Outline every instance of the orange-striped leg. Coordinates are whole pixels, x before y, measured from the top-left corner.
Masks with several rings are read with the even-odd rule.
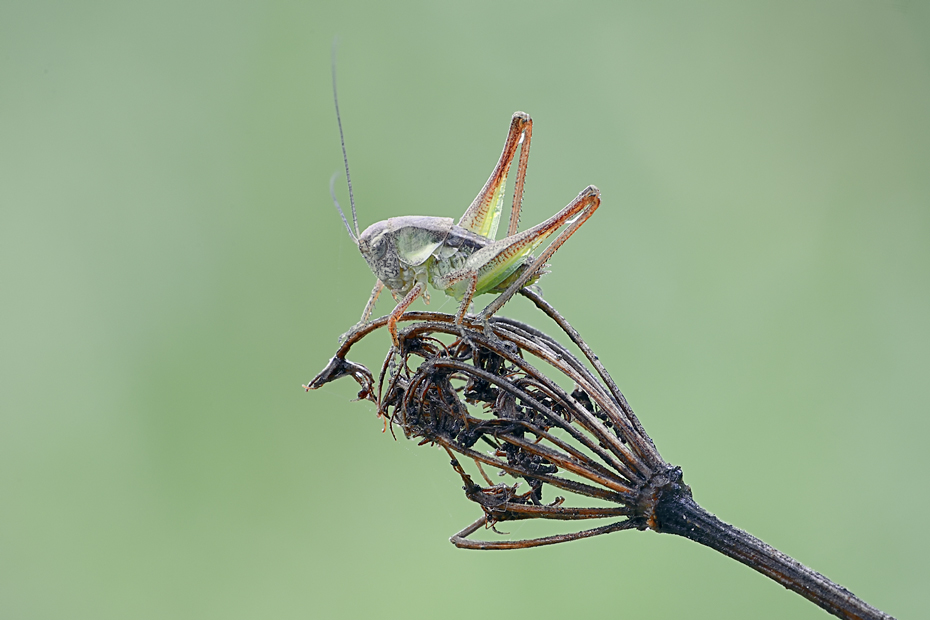
[[[547,236],[562,226],[568,224],[567,228],[554,239],[541,255],[510,285],[506,291],[479,313],[479,318],[486,320],[491,316],[532,278],[571,235],[592,215],[599,205],[599,190],[593,185],[583,190],[571,203],[550,219],[518,235],[525,235],[529,238]]]
[[[409,307],[425,290],[423,283],[418,282],[396,306],[389,316],[387,326],[391,336],[393,345],[400,349],[399,339],[397,331],[397,323],[400,318]]]
[[[532,120],[527,116],[523,131],[523,135],[521,141],[521,150],[515,183],[511,216],[508,228],[507,237],[516,233],[519,223],[519,219],[521,211],[525,180],[532,130]]]
[[[508,234],[515,232],[518,225],[532,129],[532,120],[526,113],[516,112],[513,116],[507,138],[501,155],[487,182],[457,224],[468,230],[489,238],[495,238],[500,217],[502,202],[509,170],[518,147],[521,149]]]

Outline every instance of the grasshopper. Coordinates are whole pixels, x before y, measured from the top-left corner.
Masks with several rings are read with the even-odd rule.
[[[455,321],[461,325],[474,297],[486,293],[502,293],[478,315],[485,323],[513,294],[537,281],[552,254],[592,215],[599,205],[599,190],[593,185],[587,187],[565,207],[549,219],[522,232],[517,233],[532,132],[532,119],[524,112],[514,112],[502,153],[487,182],[456,224],[448,217],[416,216],[394,217],[371,225],[363,232],[359,232],[339,109],[334,63],[333,70],[333,90],[354,226],[354,233],[335,196],[332,178],[330,186],[332,197],[348,232],[377,279],[358,326],[367,322],[383,289],[388,288],[396,303],[387,324],[394,345],[400,347],[396,323],[413,302],[421,296],[429,303],[428,284],[460,302]],[[518,148],[520,153],[507,236],[495,241],[504,201],[507,178]],[[537,258],[531,254],[540,244],[565,225],[568,225]]]

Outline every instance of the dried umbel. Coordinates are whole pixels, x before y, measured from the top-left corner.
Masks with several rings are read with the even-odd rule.
[[[483,516],[450,539],[458,547],[477,549],[515,549],[558,543],[632,528],[680,535],[715,549],[771,577],[841,618],[890,618],[825,577],[702,509],[694,500],[679,468],[665,462],[612,379],[580,336],[554,308],[529,289],[521,293],[556,322],[586,358],[587,365],[551,336],[519,321],[495,316],[486,323],[468,317],[458,326],[453,316],[428,312],[408,312],[401,319],[415,322],[400,333],[400,347],[389,350],[376,384],[367,368],[344,359],[352,345],[369,333],[387,324],[387,316],[351,331],[324,371],[305,387],[312,390],[345,375],[352,375],[362,388],[358,397],[373,400],[386,424],[399,426],[408,438],[444,447],[462,480],[466,497],[480,506]],[[477,531],[509,521],[531,519],[567,521],[607,520],[607,524],[539,538],[476,540],[468,538]],[[496,473],[508,481],[499,484],[491,479]],[[474,475],[468,473],[463,465],[474,463]]]

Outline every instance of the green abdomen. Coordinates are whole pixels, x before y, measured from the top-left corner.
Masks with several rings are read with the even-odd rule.
[[[426,264],[430,284],[435,285],[435,279],[463,269],[468,258],[477,251],[493,241],[454,225],[443,245],[436,250]],[[499,268],[492,270],[478,267],[478,282],[475,295],[503,292],[526,269],[528,255],[514,259],[513,264],[503,269]],[[449,288],[443,290],[446,294],[458,300],[463,298],[468,283],[463,281],[454,284]],[[537,280],[538,276],[533,278],[527,284],[531,284]]]

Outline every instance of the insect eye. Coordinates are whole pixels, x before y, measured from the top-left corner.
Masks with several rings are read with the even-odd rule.
[[[381,256],[385,254],[388,246],[387,239],[382,235],[375,239],[372,245],[372,253],[376,256]]]

